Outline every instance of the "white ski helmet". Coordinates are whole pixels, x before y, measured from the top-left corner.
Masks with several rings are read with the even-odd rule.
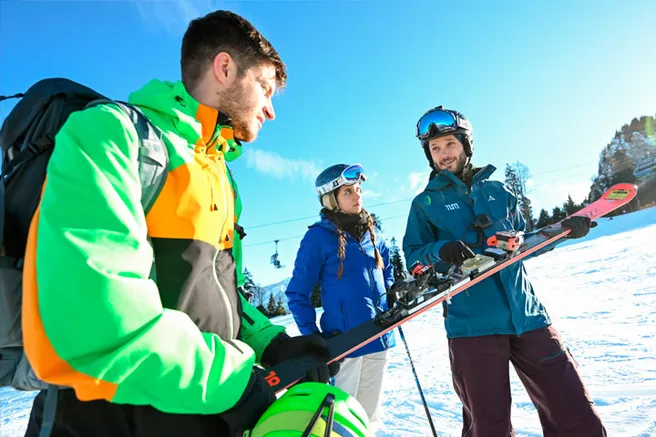
[[[337,164],[327,168],[320,173],[316,179],[315,184],[315,188],[317,192],[319,200],[322,206],[331,211],[338,209],[337,198],[336,200],[335,192],[338,188],[344,185],[353,185],[357,183],[366,181],[367,177],[362,166],[359,164],[348,165],[344,164]]]

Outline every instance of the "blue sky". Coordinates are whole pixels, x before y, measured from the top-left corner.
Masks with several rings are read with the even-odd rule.
[[[440,104],[461,111],[473,122],[475,144],[474,165],[494,164],[498,169],[495,178],[502,179],[505,163],[520,161],[533,173],[530,196],[537,211],[560,204],[570,192],[576,201],[584,199],[595,171],[599,153],[621,126],[636,117],[656,114],[656,58],[654,54],[656,1],[564,1],[542,2],[510,1],[268,1],[223,2],[188,0],[161,1],[0,1],[0,95],[19,93],[43,77],[62,76],[76,80],[120,100],[152,78],[179,80],[179,43],[189,20],[214,9],[230,9],[246,17],[273,43],[289,68],[288,88],[274,99],[277,120],[266,123],[256,143],[245,145],[246,154],[232,165],[244,200],[245,263],[260,284],[268,284],[290,276],[301,237],[320,209],[313,188],[314,178],[323,167],[339,162],[363,164],[369,173],[364,204],[383,219],[386,236],[402,238],[411,197],[426,183],[428,165],[413,132],[417,118],[427,109]],[[276,270],[268,263],[277,238],[284,269]],[[11,110],[14,102],[1,102],[0,120]]]

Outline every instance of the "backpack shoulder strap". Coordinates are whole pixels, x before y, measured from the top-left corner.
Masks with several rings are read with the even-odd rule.
[[[163,187],[168,174],[169,155],[160,131],[150,121],[137,106],[124,102],[100,99],[90,103],[87,107],[103,104],[115,104],[127,115],[135,127],[140,140],[139,153],[139,175],[142,189],[141,202],[145,213],[147,214],[157,198]]]
[[[163,187],[168,174],[169,155],[160,131],[156,128],[137,106],[121,102],[117,102],[119,106],[128,114],[136,129],[140,139],[139,158],[139,173],[142,189],[141,201],[145,212],[147,214],[160,193]]]

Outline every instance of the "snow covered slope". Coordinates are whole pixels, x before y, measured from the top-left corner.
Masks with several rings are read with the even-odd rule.
[[[547,254],[526,263],[537,293],[546,306],[557,328],[579,364],[579,369],[610,435],[639,437],[656,436],[656,207],[612,219],[602,219],[586,239],[570,242]],[[461,431],[461,405],[452,387],[441,309],[421,316],[405,325],[404,330],[434,422],[441,436],[459,436]],[[403,346],[399,344],[393,352],[389,379],[386,384],[385,429],[378,432],[377,437],[432,435],[425,414]],[[512,418],[517,436],[542,436],[537,413],[515,373],[511,369],[511,386],[513,401]]]
[[[526,263],[537,292],[578,363],[582,374],[610,436],[646,437],[656,435],[656,207],[612,219],[601,219],[588,237],[561,245],[558,249]],[[440,308],[418,317],[403,326],[433,418],[441,436],[460,436],[461,405],[452,388],[442,315]],[[397,334],[398,346],[392,351],[389,376],[385,383],[384,424],[377,437],[426,436],[431,434],[404,349]],[[23,436],[33,394],[0,389],[0,436]],[[537,414],[516,375],[511,371],[513,405],[512,416],[517,436],[542,436]],[[276,323],[288,325],[290,334],[298,332],[290,315],[274,319]]]

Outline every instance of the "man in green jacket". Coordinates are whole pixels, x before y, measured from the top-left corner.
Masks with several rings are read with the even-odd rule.
[[[242,436],[276,398],[256,363],[269,366],[298,355],[311,353],[326,356],[328,346],[319,336],[288,337],[283,328],[272,324],[238,294],[233,254],[235,207],[224,155],[237,138],[244,142],[254,141],[265,120],[274,120],[273,94],[286,83],[286,68],[272,45],[245,19],[227,11],[217,11],[191,22],[182,40],[181,67],[182,80],[174,83],[154,80],[129,96],[129,103],[138,106],[161,133],[169,155],[169,175],[147,215],[141,205],[138,168],[139,138],[132,122],[115,104],[104,104],[73,113],[55,137],[56,145],[49,163],[41,201],[31,224],[25,256],[23,295],[23,335],[25,351],[38,377],[48,383],[71,388],[59,390],[53,436]],[[45,392],[36,396],[26,435],[38,436],[44,414]],[[307,374],[309,380],[327,381],[330,372],[326,365]],[[153,257],[157,276],[150,277]]]

